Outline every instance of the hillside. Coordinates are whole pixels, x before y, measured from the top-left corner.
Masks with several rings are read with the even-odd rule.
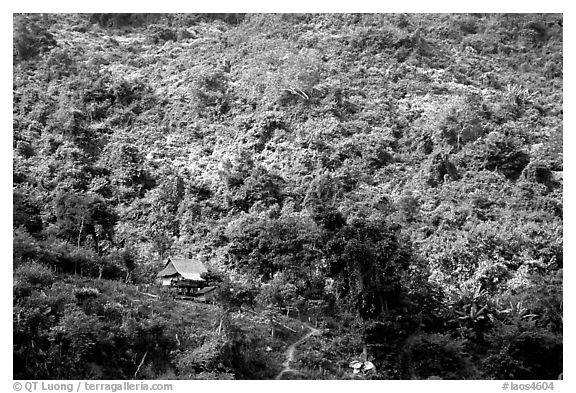
[[[562,371],[563,167],[563,85],[562,16],[553,14],[290,14],[268,15],[220,14],[46,14],[14,16],[13,94],[14,348],[15,378],[132,378],[145,352],[140,378],[272,378],[282,369],[282,351],[304,334],[280,328],[280,336],[271,337],[267,320],[294,306],[303,316],[314,316],[322,333],[301,342],[291,367],[307,378],[442,379],[556,379]],[[198,257],[222,279],[216,305],[181,305],[162,292],[158,300],[142,294],[141,287],[154,292],[154,278],[167,256]],[[354,374],[349,362],[370,360],[376,368]],[[191,318],[182,307],[190,307],[205,319]],[[282,316],[287,326],[298,321]],[[86,364],[77,370],[68,364]]]

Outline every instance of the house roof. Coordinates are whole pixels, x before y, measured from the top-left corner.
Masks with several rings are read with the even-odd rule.
[[[168,277],[176,275],[179,275],[186,279],[198,281],[204,281],[200,276],[202,273],[207,272],[207,269],[203,263],[198,260],[194,259],[169,259],[164,269],[158,273],[158,277]]]
[[[216,286],[207,286],[209,287],[202,288],[197,291],[196,294],[202,295],[213,291],[216,289]]]

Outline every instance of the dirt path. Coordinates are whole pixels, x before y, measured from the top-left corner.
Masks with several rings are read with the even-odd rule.
[[[289,346],[285,352],[286,359],[283,364],[283,368],[278,374],[275,378],[277,380],[281,379],[284,374],[290,372],[298,374],[302,373],[296,370],[295,370],[290,367],[290,363],[294,360],[294,354],[297,346],[306,340],[310,337],[314,335],[319,335],[321,330],[314,328],[305,322],[304,324],[310,331],[305,335],[297,341]]]

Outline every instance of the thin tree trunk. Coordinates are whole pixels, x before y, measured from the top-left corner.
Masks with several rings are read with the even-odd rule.
[[[79,250],[80,246],[81,237],[84,225],[84,217],[82,217],[81,222],[81,226],[79,232],[77,243],[77,247]]]
[[[384,314],[385,312],[385,301],[383,297],[381,292],[378,293],[378,294],[380,302],[381,309],[381,313]]]
[[[217,333],[218,336],[220,336],[222,326],[223,320],[223,318],[221,318],[220,321]]]
[[[138,373],[143,365],[147,355],[148,351],[146,351],[140,362],[140,363],[137,368],[137,369],[134,374],[134,379],[135,379]]]
[[[99,235],[96,234],[92,235],[92,236],[94,243],[96,251],[98,255],[101,255],[99,244]]]

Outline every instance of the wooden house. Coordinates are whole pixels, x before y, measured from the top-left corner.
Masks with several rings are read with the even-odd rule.
[[[200,289],[206,287],[207,283],[201,276],[202,273],[207,272],[206,266],[200,261],[196,259],[183,259],[169,258],[163,270],[160,271],[157,276],[162,286],[176,287],[181,294],[192,295]]]

